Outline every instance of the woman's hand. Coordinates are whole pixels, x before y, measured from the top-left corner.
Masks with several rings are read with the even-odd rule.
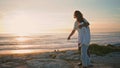
[[[82,25],[77,26],[81,29],[82,27]]]
[[[68,37],[67,40],[70,40],[71,36],[75,33],[76,30],[74,28]]]
[[[69,40],[70,40],[70,36],[66,39]]]

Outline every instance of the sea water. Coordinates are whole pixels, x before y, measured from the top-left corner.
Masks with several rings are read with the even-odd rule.
[[[71,36],[71,40],[67,40],[67,38],[69,34],[70,33],[48,33],[46,34],[37,34],[25,36],[16,35],[4,34],[0,34],[0,54],[8,54],[21,53],[25,53],[40,52],[50,51],[57,50],[72,49],[78,48],[77,47],[77,34],[75,34],[72,38]],[[107,33],[97,33],[91,34],[91,44],[93,43],[103,45],[111,44],[116,45],[120,45],[120,32],[116,32],[112,33],[113,32],[109,32]]]

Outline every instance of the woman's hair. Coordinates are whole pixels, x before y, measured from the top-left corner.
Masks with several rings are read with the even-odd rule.
[[[77,9],[74,13],[75,18],[76,17],[78,22],[83,22],[83,14],[79,11]]]
[[[90,25],[89,22],[85,22],[83,16],[83,15],[80,11],[76,10],[74,13],[74,15],[77,19],[77,22],[81,23],[79,22],[84,22],[84,24],[80,27],[85,26],[86,27]]]

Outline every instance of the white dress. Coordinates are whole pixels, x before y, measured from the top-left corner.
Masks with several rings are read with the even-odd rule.
[[[81,22],[82,23],[78,24],[77,20],[74,25],[74,29],[78,31],[78,43],[83,44],[89,45],[90,41],[90,30],[89,26],[87,27],[85,27],[79,28],[79,25],[81,25],[85,22]],[[86,22],[88,22],[85,18],[84,20]]]
[[[90,41],[90,31],[89,27],[90,26],[86,27],[79,28],[79,25],[82,25],[84,22],[78,23],[79,22],[75,22],[74,27],[74,29],[78,31],[78,43],[80,44],[79,47],[81,47],[81,56],[82,64],[83,66],[87,66],[91,65],[90,60],[90,58],[87,53]],[[86,22],[88,21],[84,19],[85,22]]]

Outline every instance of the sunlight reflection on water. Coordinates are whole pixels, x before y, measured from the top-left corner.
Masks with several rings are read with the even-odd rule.
[[[26,49],[24,50],[7,50],[3,51],[5,50],[1,51],[0,50],[0,54],[26,54],[31,53],[44,52],[50,52],[54,50],[41,50],[43,49],[39,50],[41,49],[35,50],[29,50],[31,49],[27,50]]]
[[[67,50],[76,48],[77,50],[77,39],[76,37],[78,36],[73,36],[73,38],[72,39],[68,41],[66,38],[67,34],[55,34],[57,35],[52,34],[50,35],[37,35],[21,36],[13,36],[9,35],[11,36],[8,35],[4,36],[0,35],[0,54],[20,54],[29,53],[44,52],[49,51],[47,52],[53,51],[58,49],[61,50]],[[112,33],[114,34],[109,33],[104,35],[98,34],[96,34],[91,36],[91,43],[104,44],[104,45],[107,44],[113,44],[118,43],[118,45],[120,41],[119,37],[120,39],[120,33]]]

